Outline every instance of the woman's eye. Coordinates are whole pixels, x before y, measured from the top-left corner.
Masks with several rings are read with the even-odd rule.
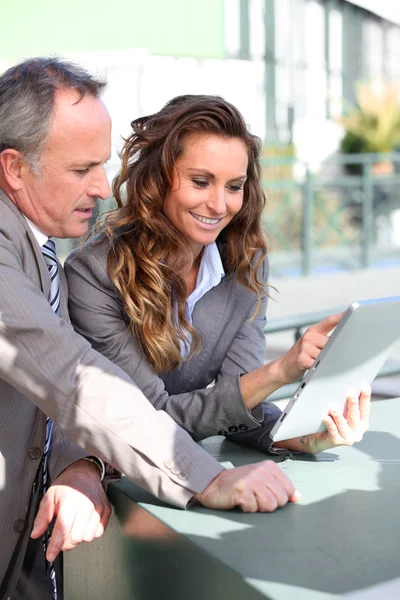
[[[229,186],[229,189],[234,192],[238,192],[243,190],[244,185],[243,183],[239,183],[237,184],[233,184]]]
[[[193,183],[199,187],[206,187],[208,185],[208,181],[207,180],[197,179],[192,179]]]

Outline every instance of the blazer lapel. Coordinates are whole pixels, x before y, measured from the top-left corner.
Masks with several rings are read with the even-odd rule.
[[[26,220],[22,213],[0,188],[0,199],[14,214],[16,218],[22,226],[25,232],[27,240],[32,252],[32,256],[36,264],[41,288],[44,294],[48,297],[50,292],[50,279],[47,267],[42,255],[41,249]]]
[[[41,288],[47,299],[50,294],[50,288],[51,282],[48,269],[43,257],[40,246],[39,245],[29,226],[24,219],[26,226],[26,233],[28,242],[31,246],[32,252],[34,258],[39,272],[40,282]]]

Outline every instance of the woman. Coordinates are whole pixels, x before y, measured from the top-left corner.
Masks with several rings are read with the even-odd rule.
[[[262,450],[276,452],[283,448],[308,452],[317,452],[339,444],[351,444],[361,438],[368,425],[370,390],[366,385],[359,398],[349,397],[345,416],[333,410],[325,419],[325,432],[271,445],[269,434],[281,411],[269,403],[262,409],[261,402],[280,386],[297,380],[311,365],[327,340],[326,334],[340,321],[341,315],[335,315],[310,328],[283,357],[264,365],[264,336],[268,267],[265,242],[261,233],[260,220],[265,201],[260,179],[260,140],[249,133],[239,111],[221,98],[212,96],[182,96],[171,100],[159,113],[132,121],[133,131],[123,149],[121,170],[114,183],[114,193],[119,209],[109,212],[97,229],[100,234],[67,260],[66,266],[70,295],[70,315],[75,328],[91,342],[94,347],[126,371],[156,408],[165,410],[197,440],[213,435],[232,435],[234,440],[252,445]]]

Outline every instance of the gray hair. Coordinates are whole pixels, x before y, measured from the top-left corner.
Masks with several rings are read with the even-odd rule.
[[[56,91],[60,89],[76,89],[80,94],[79,102],[86,93],[98,98],[106,85],[104,81],[97,80],[85,70],[77,65],[59,58],[47,57],[39,57],[26,60],[12,67],[0,76],[0,153],[6,149],[15,149],[22,153],[27,161],[31,164],[33,170],[38,171],[43,144],[49,132],[54,109]]]

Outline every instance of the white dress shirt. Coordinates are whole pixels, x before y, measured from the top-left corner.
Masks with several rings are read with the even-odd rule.
[[[41,247],[46,243],[49,238],[48,236],[39,230],[37,226],[33,223],[24,215],[25,218],[32,232],[40,247]]]
[[[193,324],[192,316],[196,303],[209,291],[220,283],[225,274],[220,254],[216,242],[214,242],[204,247],[203,253],[196,282],[196,287],[186,300],[186,316],[190,324]],[[190,337],[187,333],[188,347],[182,342],[180,343],[182,359],[188,354],[188,349],[190,345]]]

